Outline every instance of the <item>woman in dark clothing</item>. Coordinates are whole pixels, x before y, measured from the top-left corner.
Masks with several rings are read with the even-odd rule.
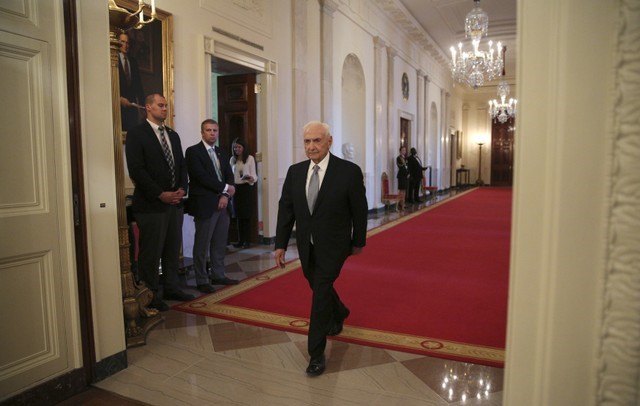
[[[236,138],[232,146],[233,152],[230,161],[234,174],[235,192],[233,199],[236,219],[238,227],[238,231],[239,241],[233,246],[237,248],[249,248],[250,227],[251,217],[254,210],[251,203],[251,189],[257,180],[256,167],[254,158],[249,153],[245,141]]]
[[[402,146],[399,150],[400,153],[396,159],[396,163],[398,168],[397,178],[398,182],[398,193],[401,201],[397,204],[399,209],[405,209],[405,204],[406,190],[408,186],[408,182],[409,174],[406,156],[406,147]]]

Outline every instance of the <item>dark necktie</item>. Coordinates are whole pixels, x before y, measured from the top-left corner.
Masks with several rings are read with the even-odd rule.
[[[307,195],[308,205],[310,213],[313,213],[313,209],[316,201],[319,189],[319,179],[318,170],[321,168],[316,164],[313,168],[313,172],[310,179],[308,189]]]
[[[217,157],[215,153],[215,148],[211,147],[213,148],[208,149],[209,155],[213,163],[215,171],[219,181],[222,181],[222,175],[220,170],[219,163]]]
[[[160,126],[158,129],[160,133],[160,138],[162,147],[165,157],[170,169],[171,181],[173,188],[175,185],[175,167],[174,163],[173,156],[166,140],[164,132],[164,127]]]
[[[128,59],[125,55],[123,59],[124,61],[124,68],[125,76],[127,81],[127,85],[131,83],[131,75],[130,68],[129,64]]]

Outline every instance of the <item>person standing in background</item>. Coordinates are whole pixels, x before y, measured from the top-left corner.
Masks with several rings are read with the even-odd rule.
[[[308,352],[311,359],[305,373],[311,376],[321,375],[325,369],[325,349],[328,336],[341,334],[345,320],[351,313],[340,299],[334,287],[343,265],[349,256],[360,254],[366,242],[368,206],[361,167],[331,154],[332,138],[328,124],[313,121],[305,125],[303,132],[305,153],[309,159],[290,166],[283,185],[278,211],[274,259],[277,266],[283,268],[285,264],[285,254],[294,224],[296,225],[296,241],[303,273],[312,291],[312,301],[308,339]]]
[[[236,139],[232,146],[233,153],[230,162],[234,175],[234,180],[236,191],[233,201],[238,229],[238,242],[233,246],[237,248],[249,248],[251,218],[254,211],[252,204],[252,186],[256,183],[257,179],[255,159],[249,154],[245,140]]]
[[[120,33],[119,38],[121,45],[119,55],[119,81],[122,128],[123,131],[128,131],[135,126],[140,123],[142,114],[144,110],[143,102],[144,104],[144,92],[141,80],[137,61],[129,53],[130,46],[128,33]]]
[[[409,178],[409,173],[406,155],[406,146],[402,146],[399,150],[399,154],[396,159],[396,164],[398,168],[397,178],[398,182],[398,189],[400,200],[398,204],[399,208],[403,210],[405,209],[406,191],[408,186]]]
[[[167,101],[162,95],[155,93],[148,96],[145,101],[147,119],[129,131],[126,140],[126,158],[129,175],[135,186],[132,207],[133,215],[139,230],[139,245],[138,268],[139,280],[143,281],[155,295],[149,306],[160,311],[167,311],[170,307],[160,299],[159,288],[159,266],[161,260],[163,276],[163,299],[183,301],[195,299],[192,295],[182,292],[179,288],[178,268],[182,242],[183,206],[182,200],[186,193],[188,185],[186,167],[179,135],[164,124],[167,114]]]
[[[206,119],[201,124],[201,142],[187,148],[185,156],[189,177],[189,186],[188,213],[194,217],[195,231],[193,250],[194,265],[197,288],[201,293],[211,293],[216,292],[212,285],[233,285],[239,282],[226,277],[224,260],[226,249],[230,219],[230,200],[236,192],[233,183],[233,174],[227,153],[216,146],[219,135],[219,125],[214,119]],[[210,260],[212,275],[209,275],[207,267],[207,256]]]
[[[420,197],[420,192],[421,184],[423,176],[423,171],[428,168],[422,166],[422,163],[420,159],[417,155],[417,152],[415,148],[410,148],[410,155],[407,161],[409,173],[410,178],[409,179],[408,202],[413,203],[420,203],[424,201]]]

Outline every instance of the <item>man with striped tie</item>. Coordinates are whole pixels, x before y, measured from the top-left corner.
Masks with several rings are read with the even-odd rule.
[[[139,243],[138,270],[139,280],[144,282],[154,294],[154,298],[149,306],[162,311],[168,310],[169,306],[160,299],[159,265],[162,264],[163,279],[162,283],[163,289],[162,297],[166,300],[187,301],[195,297],[180,290],[178,274],[180,249],[182,242],[183,206],[182,200],[188,188],[187,172],[179,135],[164,124],[167,114],[167,100],[160,94],[155,93],[147,96],[145,102],[147,116],[146,120],[129,131],[126,140],[126,158],[129,174],[135,186],[132,207],[133,215],[139,230]]]

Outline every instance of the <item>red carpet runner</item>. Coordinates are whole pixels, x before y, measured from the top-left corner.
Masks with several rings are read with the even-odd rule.
[[[345,304],[351,309],[351,316],[346,320],[344,332],[335,339],[379,347],[495,366],[503,366],[506,329],[511,208],[512,189],[480,188],[453,197],[370,231],[364,253],[348,259],[336,284],[336,288]],[[310,290],[296,260],[287,264],[286,270],[273,269],[266,271],[237,285],[174,307],[179,310],[295,332],[306,332],[310,302]]]

